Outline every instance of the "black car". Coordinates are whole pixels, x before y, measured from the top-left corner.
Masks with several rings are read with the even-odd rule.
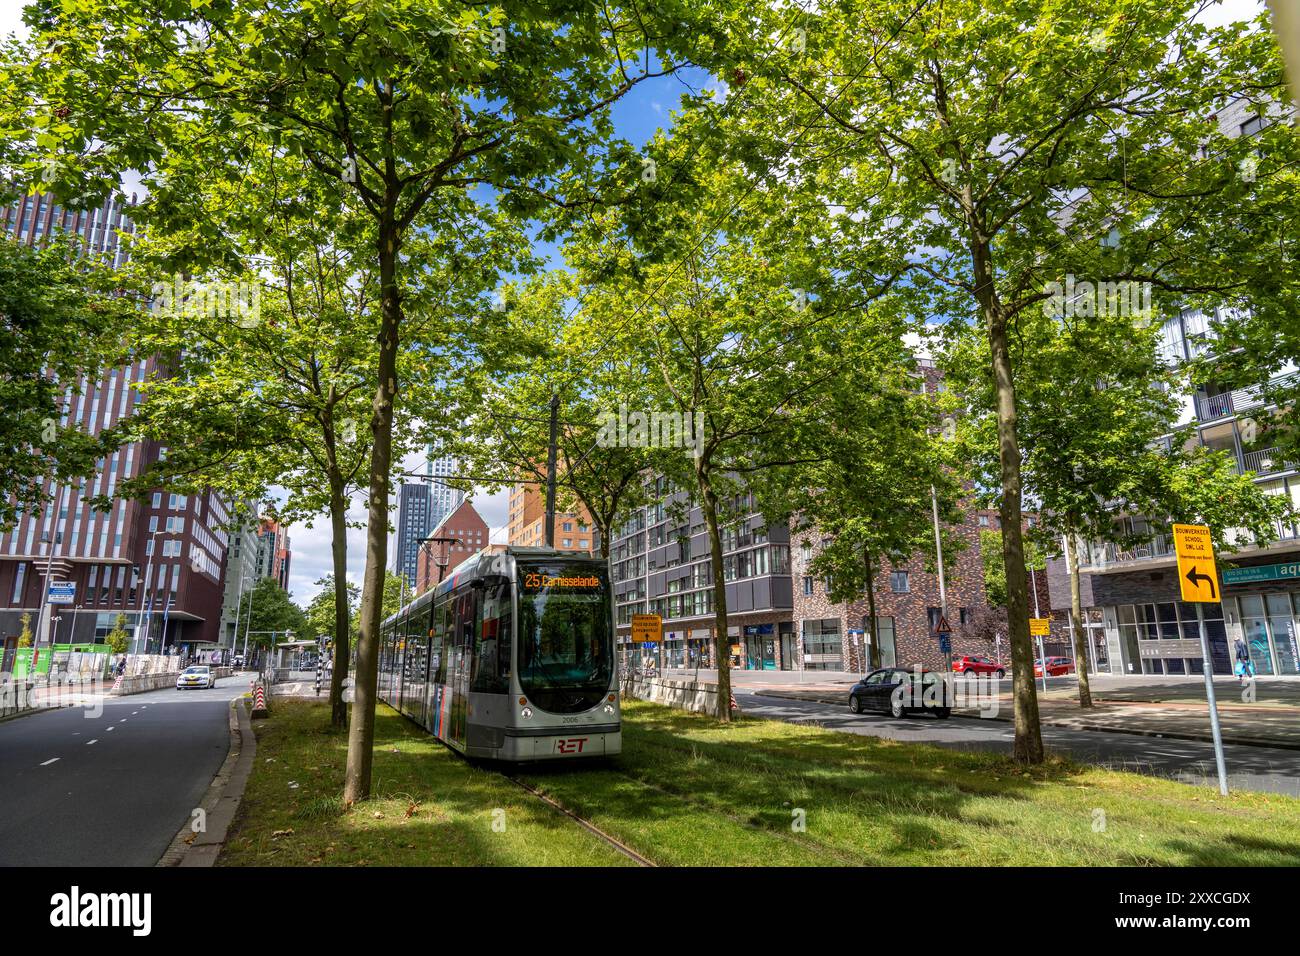
[[[849,705],[852,712],[877,711],[899,718],[912,711],[928,711],[940,719],[947,719],[951,713],[952,692],[939,672],[914,668],[892,667],[879,669],[866,675],[850,689]]]

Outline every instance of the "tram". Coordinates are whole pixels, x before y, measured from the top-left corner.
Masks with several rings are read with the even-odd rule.
[[[467,559],[447,578],[382,623],[378,696],[456,751],[471,757],[523,762],[610,755],[621,752],[621,721],[614,644],[615,625],[606,561],[543,548],[493,546]]]

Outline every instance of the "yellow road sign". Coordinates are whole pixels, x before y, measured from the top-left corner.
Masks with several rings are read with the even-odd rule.
[[[1207,526],[1174,524],[1173,529],[1181,597],[1184,602],[1216,603],[1221,600],[1217,571],[1210,530]]]
[[[631,624],[631,636],[633,642],[658,642],[662,635],[662,620],[660,615],[654,614],[633,614]]]
[[[1050,618],[1029,618],[1031,636],[1050,636]]]

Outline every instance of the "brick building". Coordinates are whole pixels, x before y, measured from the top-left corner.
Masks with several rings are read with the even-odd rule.
[[[489,528],[470,501],[462,501],[452,512],[444,517],[421,543],[417,557],[416,594],[420,594],[434,586],[466,559],[489,545]],[[448,562],[445,568],[439,568],[436,559],[445,554]]]
[[[546,546],[545,535],[545,489],[538,482],[522,482],[511,486],[508,509],[507,540],[509,544],[536,547]],[[580,505],[575,512],[557,512],[555,519],[555,539],[553,546],[556,550],[593,554],[598,553],[600,546],[599,535],[588,510]]]

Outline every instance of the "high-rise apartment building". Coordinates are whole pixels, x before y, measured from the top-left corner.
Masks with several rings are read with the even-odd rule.
[[[1222,602],[1197,605],[1182,603],[1172,539],[1163,516],[1117,515],[1125,530],[1148,540],[1133,549],[1086,541],[1080,567],[1082,608],[1092,669],[1104,673],[1132,675],[1199,675],[1202,671],[1200,624],[1203,618],[1214,673],[1230,674],[1236,640],[1244,639],[1258,675],[1300,675],[1300,525],[1280,522],[1268,540],[1251,541],[1239,535],[1239,552],[1220,556]],[[1260,388],[1230,389],[1215,379],[1216,334],[1212,324],[1223,312],[1184,308],[1163,320],[1163,358],[1173,366],[1187,369],[1189,387],[1178,426],[1190,429],[1190,443],[1227,452],[1241,474],[1251,474],[1264,492],[1285,497],[1300,509],[1300,470],[1272,448],[1260,447],[1261,422],[1274,412]],[[1259,116],[1246,100],[1238,100],[1216,115],[1221,131],[1230,136],[1250,136],[1271,123],[1288,120],[1285,114]],[[1068,611],[1071,601],[1068,563],[1063,558],[1048,563],[1052,606]],[[1276,371],[1274,380],[1294,378],[1300,371],[1291,365]]]
[[[106,512],[92,511],[85,499],[95,494],[109,494],[167,452],[163,444],[147,441],[124,445],[102,462],[99,471],[89,479],[59,486],[46,482],[47,506],[41,515],[22,514],[14,526],[0,532],[0,646],[9,658],[26,619],[38,651],[52,643],[82,643],[110,633],[119,614],[125,617],[136,650],[215,643],[219,635],[227,538],[228,505],[216,494],[181,495],[157,491],[142,500],[116,500]],[[134,234],[127,203],[113,197],[95,209],[80,212],[64,209],[47,196],[33,194],[0,209],[0,237],[36,246],[58,233],[76,233],[88,254],[102,255],[118,266],[129,256],[120,234]],[[142,357],[126,367],[111,369],[64,392],[62,422],[97,433],[130,415],[142,397],[132,386],[160,372],[154,357]],[[70,603],[47,604],[47,581],[72,584]]]
[[[449,486],[446,479],[456,473],[458,465],[453,457],[436,455],[431,449],[426,462],[425,475],[422,480],[403,483],[398,490],[397,534],[392,561],[393,572],[406,576],[408,586],[414,588],[417,582],[419,545],[435,526],[460,506],[465,500],[464,492]]]
[[[714,610],[713,579],[707,530],[701,508],[691,505],[687,493],[670,490],[664,478],[655,479],[657,503],[636,510],[611,538],[611,559],[620,653],[637,653],[640,649],[629,642],[632,614],[658,613],[663,621],[663,666],[668,667],[712,666]],[[728,605],[728,635],[732,664],[743,667],[747,659],[765,660],[770,645],[774,667],[794,659],[789,527],[767,524],[748,495],[729,503],[731,512],[745,516],[729,522],[723,530],[723,567]],[[674,519],[675,504],[685,512],[685,521]]]
[[[247,623],[239,618],[240,603],[256,584],[258,578],[257,571],[259,521],[251,516],[239,522],[231,531],[227,559],[221,616],[220,645],[225,648],[235,648],[238,636],[243,633]]]
[[[286,528],[274,519],[262,518],[259,525],[255,566],[256,577],[270,577],[275,579],[282,589],[288,591],[291,559],[290,541]]]

